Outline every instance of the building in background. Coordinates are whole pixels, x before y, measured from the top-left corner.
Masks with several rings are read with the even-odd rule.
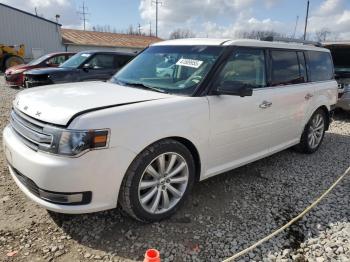
[[[0,4],[0,44],[13,45],[25,44],[25,61],[27,61],[48,53],[60,51],[64,51],[64,49],[60,32],[61,25],[55,22],[35,15],[4,4]]]
[[[133,35],[112,33],[88,31],[68,29],[62,29],[60,24],[36,15],[18,9],[4,4],[0,3],[0,44],[11,45],[25,44],[25,60],[26,62],[32,59],[48,53],[64,51],[77,52],[91,49],[95,50],[135,52],[140,51],[153,43],[163,40],[154,36]]]
[[[148,46],[153,43],[158,42],[163,40],[155,36],[133,35],[113,33],[101,32],[79,30],[69,29],[61,29],[62,41],[66,51],[78,52],[80,51],[93,49],[96,50],[122,51],[125,52],[135,52],[140,51]]]

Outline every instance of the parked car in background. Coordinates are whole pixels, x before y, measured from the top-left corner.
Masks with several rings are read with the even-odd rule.
[[[9,124],[3,131],[4,150],[11,175],[21,190],[31,199],[47,209],[62,213],[86,213],[114,208],[119,204],[133,218],[144,221],[157,221],[170,216],[184,201],[195,181],[208,178],[268,156],[293,146],[303,153],[313,153],[319,148],[330,123],[331,111],[337,100],[337,83],[334,79],[334,68],[329,50],[309,45],[252,40],[204,39],[168,40],[154,44],[141,53],[107,82],[71,83],[25,90],[19,93],[14,101]],[[174,73],[169,76],[158,76],[157,70],[167,56],[174,65]],[[72,64],[75,59],[82,60],[83,52],[65,63]]]
[[[37,68],[52,67],[57,67],[73,56],[76,53],[70,52],[61,52],[57,53],[52,53],[44,55],[38,58],[33,60],[27,64],[23,64],[15,66],[8,68],[5,72],[5,79],[7,84],[11,86],[23,86],[24,82],[24,77],[23,73],[29,70]]]
[[[330,50],[332,55],[335,68],[335,77],[339,85],[338,103],[337,103],[336,107],[340,108],[347,111],[350,111],[350,42],[330,42],[323,45]]]
[[[24,73],[24,83],[27,88],[44,85],[72,82],[90,81],[95,80],[108,80],[112,76],[136,55],[133,53],[113,52],[99,51],[84,51],[79,53],[78,53],[56,68],[34,69]]]

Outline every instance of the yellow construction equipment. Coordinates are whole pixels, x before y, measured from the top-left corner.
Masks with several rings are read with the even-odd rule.
[[[12,46],[0,44],[0,70],[4,71],[8,68],[19,64],[24,64],[25,47],[23,44],[19,45]]]

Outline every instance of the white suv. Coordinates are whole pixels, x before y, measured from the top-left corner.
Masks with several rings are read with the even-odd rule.
[[[65,213],[85,213],[115,208],[118,203],[134,218],[145,221],[155,221],[166,218],[173,213],[184,200],[195,180],[202,180],[243,165],[293,146],[306,153],[313,153],[318,149],[329,125],[331,108],[337,101],[337,88],[331,56],[327,49],[308,45],[252,40],[189,39],[166,41],[155,44],[145,50],[120,71],[108,82],[71,83],[37,88],[20,92],[14,101],[10,124],[4,129],[3,138],[5,151],[12,177],[23,192],[31,199],[49,210]],[[171,71],[166,76],[158,74],[158,68],[165,63],[170,65]]]

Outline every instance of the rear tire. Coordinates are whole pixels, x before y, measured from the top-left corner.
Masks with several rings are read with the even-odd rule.
[[[295,147],[299,152],[309,154],[316,152],[322,143],[324,136],[327,124],[327,118],[325,112],[321,109],[317,109],[314,113],[305,127],[299,144]]]
[[[172,215],[184,201],[193,186],[195,174],[195,165],[193,157],[189,150],[182,144],[172,139],[166,139],[157,142],[149,146],[138,155],[127,170],[120,189],[119,202],[125,212],[135,219],[145,222],[153,222],[162,220]]]
[[[4,63],[5,67],[4,68],[5,70],[13,66],[17,65],[24,64],[24,62],[23,58],[16,56],[11,56],[7,57]]]

